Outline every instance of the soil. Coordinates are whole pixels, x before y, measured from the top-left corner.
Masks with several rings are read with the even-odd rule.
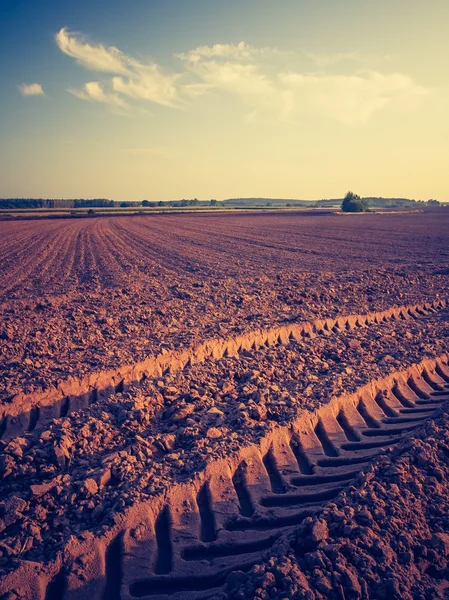
[[[1,366],[0,399],[49,388],[68,378],[136,362],[167,349],[193,347],[208,339],[227,338],[249,331],[290,322],[380,311],[395,305],[416,304],[446,296],[449,261],[446,211],[442,209],[421,214],[373,215],[344,219],[338,216],[296,213],[273,215],[196,215],[121,217],[80,220],[0,222],[0,312]]]
[[[375,215],[349,219],[313,214],[189,215],[0,223],[1,323],[0,475],[2,488],[0,507],[0,598],[123,600],[139,597],[187,599],[200,598],[444,598],[448,578],[449,532],[445,518],[448,459],[446,402],[449,398],[447,278],[449,215],[442,209],[419,214]]]
[[[247,574],[235,574],[222,598],[241,600],[248,598],[261,599],[291,599],[392,598],[400,600],[447,598],[449,590],[449,504],[448,500],[449,462],[449,416],[446,409],[436,418],[431,420],[391,454],[373,461],[336,500],[307,519],[290,535],[280,539],[269,553]]]

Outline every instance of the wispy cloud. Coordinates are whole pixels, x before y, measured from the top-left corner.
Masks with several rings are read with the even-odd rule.
[[[201,79],[206,84],[204,89],[220,89],[243,97],[256,96],[260,97],[269,94],[273,91],[273,84],[269,77],[255,64],[245,64],[229,62],[206,61],[194,64],[196,65],[189,70]]]
[[[281,61],[274,66],[261,59],[262,53],[256,61],[257,52],[245,45],[229,46],[222,45],[218,47],[203,47],[201,53],[196,49],[185,56],[193,56],[193,60],[186,60],[186,69],[201,80],[203,87],[198,89],[198,95],[213,90],[220,90],[239,97],[245,105],[251,108],[246,120],[253,121],[262,115],[273,117],[283,121],[292,121],[304,115],[314,114],[335,120],[350,126],[355,126],[366,122],[375,114],[397,100],[416,99],[423,98],[428,92],[409,77],[401,74],[382,74],[376,71],[360,70],[351,75],[334,74],[325,69],[319,72],[311,73],[295,71],[282,72],[279,67]],[[341,60],[361,61],[360,55],[359,54],[320,55],[321,66],[330,65]],[[239,60],[228,60],[228,56],[238,56]]]
[[[128,108],[127,103],[117,94],[104,91],[102,84],[98,82],[93,81],[85,84],[82,90],[69,89],[70,93],[79,98],[85,100],[89,100],[109,105],[113,108],[124,110]]]
[[[101,44],[92,45],[84,39],[84,37],[76,33],[71,33],[66,28],[62,28],[55,36],[57,44],[62,52],[75,59],[81,65],[88,69],[100,72],[128,75],[129,73],[128,64],[129,62],[127,58],[120,50],[113,46],[107,47]]]
[[[113,75],[103,82],[93,81],[86,83],[81,90],[68,90],[79,98],[108,105],[116,112],[122,112],[139,103],[147,102],[173,108],[186,107],[212,91],[232,95],[240,99],[245,109],[245,120],[253,121],[260,117],[290,122],[306,115],[316,115],[335,120],[350,126],[362,125],[378,112],[399,101],[409,106],[427,96],[429,92],[406,75],[398,73],[382,73],[375,69],[366,69],[371,59],[358,52],[325,54],[303,52],[297,56],[272,48],[256,48],[243,41],[236,44],[219,43],[209,46],[199,46],[186,52],[173,55],[182,67],[181,72],[169,72],[153,61],[144,62],[127,55],[114,46],[90,43],[82,36],[62,28],[55,37],[60,49],[85,68]],[[315,65],[314,73],[300,67],[306,55]],[[345,75],[333,68],[338,63],[345,63]]]
[[[19,89],[24,96],[34,96],[45,95],[44,91],[43,90],[42,84],[38,83],[33,83],[29,84],[20,84]]]
[[[191,50],[186,53],[177,53],[173,55],[180,60],[196,63],[205,58],[210,59],[218,58],[230,60],[245,61],[257,59],[264,56],[283,54],[276,48],[257,48],[242,41],[236,44],[226,44],[218,43],[211,46],[203,45]]]
[[[65,27],[56,34],[55,39],[61,51],[75,59],[82,66],[90,70],[113,74],[113,78],[103,83],[93,82],[87,84],[82,91],[69,90],[82,99],[94,100],[123,108],[128,105],[118,94],[124,95],[137,100],[145,100],[167,106],[175,106],[180,100],[175,83],[180,74],[165,74],[160,66],[153,62],[145,63],[125,54],[116,47],[90,43],[80,34],[69,32]]]
[[[250,111],[245,118],[253,121],[257,114],[277,106],[283,95],[283,91],[276,89],[276,83],[271,73],[272,69],[271,60],[278,54],[283,54],[275,48],[256,48],[243,42],[236,44],[218,44],[211,46],[200,46],[184,54],[174,55],[183,61],[186,76],[193,78],[193,82],[186,85],[183,91],[194,99],[214,90],[237,96]]]
[[[157,64],[153,64],[147,66],[141,65],[136,71],[133,77],[124,78],[117,76],[112,79],[112,86],[115,91],[138,100],[147,100],[162,105],[174,107],[180,100],[179,93],[175,83],[181,76],[177,74],[170,75],[164,74]]]
[[[427,95],[427,90],[413,82],[412,78],[399,74],[383,74],[376,72],[371,71],[348,76],[342,75],[305,74],[295,73],[281,74],[279,78],[280,84],[291,91],[294,98],[290,112],[292,116],[304,113],[313,113],[325,116],[348,125],[353,126],[367,122],[375,113],[380,111],[395,101],[413,98],[421,98]]]
[[[362,53],[358,51],[348,52],[336,52],[320,53],[303,50],[302,53],[314,63],[317,67],[325,69],[340,63],[359,63],[365,65],[380,63],[391,60],[391,58],[387,55],[378,55]]]

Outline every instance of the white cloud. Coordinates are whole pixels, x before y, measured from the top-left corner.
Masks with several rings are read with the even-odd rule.
[[[100,82],[91,81],[85,84],[82,90],[69,89],[68,91],[77,97],[84,100],[89,100],[106,104],[115,109],[121,109],[121,111],[128,108],[127,103],[119,96],[113,93],[105,92]]]
[[[91,45],[78,34],[69,32],[66,28],[62,28],[55,36],[57,44],[62,52],[75,59],[81,65],[91,70],[110,73],[127,75],[129,73],[127,57],[118,49],[114,46],[106,47],[100,44],[96,45]]]
[[[213,89],[213,85],[204,82],[196,83],[187,83],[183,84],[182,91],[185,96],[193,100],[197,99]]]
[[[184,54],[175,55],[184,61],[185,69],[197,79],[192,95],[200,96],[212,90],[218,90],[237,96],[250,110],[247,120],[254,121],[259,116],[263,115],[282,120],[294,120],[304,115],[320,115],[353,126],[366,122],[377,112],[398,100],[407,104],[407,100],[421,98],[426,94],[426,90],[414,83],[412,79],[400,74],[382,74],[374,70],[347,75],[331,73],[332,66],[341,62],[369,62],[374,57],[365,57],[358,52],[326,54],[303,53],[321,68],[319,73],[294,71],[287,73],[282,71],[283,54],[275,49],[258,49],[242,42],[236,45],[228,44],[218,44],[211,46],[200,46]]]
[[[302,54],[309,58],[318,67],[324,69],[331,67],[339,63],[343,63],[348,62],[364,64],[366,67],[368,64],[372,65],[386,62],[392,59],[387,55],[379,55],[362,53],[358,51],[350,52],[341,52],[319,53],[303,50]]]
[[[28,96],[45,95],[42,85],[39,83],[32,83],[30,84],[20,84],[19,88],[21,92],[24,96]]]
[[[279,79],[280,83],[294,93],[294,100],[290,113],[313,113],[323,115],[351,126],[361,124],[367,121],[377,112],[381,110],[394,101],[420,97],[426,95],[426,90],[414,83],[412,79],[400,74],[389,74],[385,75],[377,72],[368,72],[364,74],[353,75],[303,74],[298,73],[280,74]]]
[[[118,113],[138,103],[149,102],[168,107],[180,107],[193,102],[213,91],[238,97],[247,110],[246,120],[254,120],[260,116],[281,120],[295,120],[308,115],[330,118],[350,126],[366,123],[375,113],[395,104],[412,107],[429,93],[406,75],[393,73],[384,74],[374,69],[367,71],[356,70],[348,74],[335,73],[333,66],[337,63],[345,62],[345,71],[350,70],[351,63],[368,64],[373,57],[365,57],[358,52],[326,54],[302,53],[310,58],[320,70],[316,73],[310,73],[295,67],[288,71],[284,56],[289,56],[288,62],[292,64],[291,55],[272,48],[256,48],[242,41],[236,44],[216,44],[209,46],[199,46],[187,52],[174,55],[183,65],[183,73],[168,72],[153,61],[144,62],[127,55],[115,47],[89,43],[81,36],[62,28],[55,37],[60,50],[75,59],[82,67],[113,75],[105,82],[87,82],[81,90],[69,90],[78,97],[108,105]],[[296,57],[298,65],[300,57]]]
[[[200,46],[185,53],[179,53],[174,55],[176,58],[193,63],[196,63],[203,59],[222,59],[238,61],[243,60],[252,60],[266,55],[275,54],[282,54],[275,48],[257,48],[247,44],[243,40],[237,44],[215,44],[211,46]]]
[[[309,58],[319,67],[325,68],[333,65],[340,62],[349,61],[358,61],[362,60],[360,55],[358,52],[344,53],[318,53],[303,51],[303,54]]]
[[[199,76],[206,85],[207,89],[221,89],[238,95],[244,97],[253,96],[255,95],[261,97],[272,92],[272,83],[266,75],[262,73],[257,65],[228,62],[205,61],[197,64],[190,71]]]
[[[125,78],[117,76],[112,79],[112,86],[115,91],[123,94],[135,99],[148,100],[163,105],[170,106],[174,106],[179,99],[179,95],[176,83],[180,76],[179,74],[167,75],[163,73],[158,65],[154,64],[146,66],[139,66],[132,77]]]
[[[123,107],[127,103],[118,95],[121,94],[137,100],[145,100],[167,106],[174,106],[179,99],[175,82],[181,76],[177,74],[165,74],[159,66],[153,62],[145,63],[128,56],[114,46],[107,47],[101,44],[91,44],[78,34],[69,32],[66,28],[62,28],[56,36],[56,41],[61,51],[75,59],[82,66],[91,70],[113,74],[114,77],[102,85],[89,83],[84,87],[91,86],[92,90],[70,91],[80,98],[95,100],[109,104]],[[109,88],[110,92],[105,92],[104,88]]]
[[[189,72],[200,78],[202,83],[197,85],[204,87],[195,88],[197,96],[214,90],[238,97],[245,106],[250,109],[250,113],[246,115],[245,120],[254,122],[261,114],[269,114],[271,118],[282,118],[284,110],[285,97],[285,91],[277,87],[275,82],[258,64],[245,64],[228,61],[209,60],[192,63],[189,68]]]

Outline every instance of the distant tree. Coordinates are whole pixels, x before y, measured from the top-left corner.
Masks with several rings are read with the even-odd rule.
[[[341,208],[343,212],[366,212],[369,208],[369,204],[367,200],[363,199],[359,196],[350,191],[349,191],[344,198],[342,202]]]
[[[163,201],[159,201],[158,204],[159,207],[161,207],[165,206],[165,203]]]
[[[291,207],[292,206],[291,203],[286,203],[286,207]]]
[[[210,205],[213,206],[217,206],[218,202],[216,199],[211,199],[210,201]]]
[[[266,205],[266,207],[271,207],[272,205],[272,203],[271,202],[267,202]]]
[[[142,202],[142,206],[144,207],[148,207],[152,205],[151,204],[148,200],[143,200]]]

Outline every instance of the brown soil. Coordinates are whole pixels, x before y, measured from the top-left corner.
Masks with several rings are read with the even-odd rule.
[[[8,223],[0,223],[2,401],[0,405],[0,477],[3,481],[0,508],[0,599],[48,600],[127,600],[140,597],[187,599],[200,598],[422,598],[443,597],[447,579],[445,501],[447,460],[445,403],[449,398],[447,279],[449,219],[443,209],[415,215],[371,215],[369,219],[344,219],[327,215],[193,215]],[[397,511],[392,518],[386,508],[388,498]]]
[[[6,223],[0,221],[0,328],[2,375],[0,383],[0,397],[7,398],[21,392],[32,393],[42,388],[46,390],[74,375],[91,373],[141,361],[163,350],[196,347],[207,339],[228,338],[257,329],[269,329],[292,320],[311,322],[319,318],[334,318],[339,315],[362,314],[446,297],[449,262],[447,225],[449,220],[444,209],[416,215],[371,215],[369,219],[295,213],[274,215],[193,215]]]
[[[448,440],[449,416],[445,410],[404,442],[389,456],[383,456],[370,464],[336,500],[306,519],[290,536],[283,536],[258,564],[246,575],[241,572],[229,579],[223,599],[293,599],[390,598],[400,600],[447,598],[449,590],[449,550],[448,517],[449,445]]]

